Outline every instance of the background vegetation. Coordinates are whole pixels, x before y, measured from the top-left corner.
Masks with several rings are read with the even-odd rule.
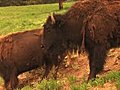
[[[40,4],[53,3],[55,3],[59,1],[57,0],[0,0],[0,6],[14,6],[27,5]],[[66,0],[68,1],[75,1],[77,0]],[[65,0],[63,0],[65,1],[67,1]]]
[[[17,6],[20,5],[26,5],[35,4],[48,3],[58,2],[58,0],[0,0],[0,6],[4,6],[17,5]]]

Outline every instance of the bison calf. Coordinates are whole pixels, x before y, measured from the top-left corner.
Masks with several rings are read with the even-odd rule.
[[[0,74],[4,80],[6,90],[12,90],[17,87],[18,81],[18,80],[17,76],[22,73],[29,70],[36,68],[43,65],[45,62],[46,58],[44,56],[41,45],[42,45],[41,43],[42,37],[41,39],[42,34],[42,30],[30,30],[32,31],[18,32],[20,33],[11,34],[1,38],[0,41]],[[48,74],[49,69],[44,70],[46,71],[43,77]],[[46,68],[48,68],[47,66]]]

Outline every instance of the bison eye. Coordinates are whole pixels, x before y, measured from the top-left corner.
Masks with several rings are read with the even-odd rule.
[[[44,29],[45,28],[49,26],[46,24],[43,25]]]
[[[41,48],[44,48],[44,46],[45,45],[41,44]]]
[[[50,32],[51,30],[51,26],[50,28],[47,24],[46,26],[45,24],[44,29],[46,32]]]
[[[48,27],[49,26],[45,24],[43,25],[44,29],[47,29]]]
[[[45,24],[43,24],[43,27],[45,27]]]

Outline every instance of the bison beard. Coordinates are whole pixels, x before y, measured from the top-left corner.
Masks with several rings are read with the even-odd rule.
[[[107,0],[100,2],[102,1],[92,0],[87,0],[82,2],[80,1],[76,2],[64,15],[57,14],[53,14],[53,16],[49,16],[45,24],[44,25],[43,40],[45,47],[46,51],[50,52],[51,53],[56,50],[56,53],[58,53],[61,55],[68,50],[73,50],[73,49],[77,50],[77,46],[79,46],[79,48],[84,47],[84,49],[88,52],[89,56],[88,58],[89,58],[90,73],[88,79],[88,80],[96,77],[96,73],[97,75],[103,68],[103,66],[105,62],[106,55],[108,51],[110,48],[119,47],[120,45],[120,1],[107,1]],[[49,47],[53,46],[52,47],[52,48]]]
[[[3,77],[4,81],[5,87],[7,90],[11,90],[15,89],[18,83],[18,79],[17,76],[22,73],[36,68],[39,67],[43,66],[45,64],[46,66],[45,71],[43,75],[42,79],[48,75],[49,71],[51,68],[50,64],[47,64],[48,62],[47,58],[43,52],[42,49],[44,47],[40,46],[42,45],[42,30],[37,29],[39,30],[34,30],[22,32],[17,33],[8,35],[0,39],[0,75]]]

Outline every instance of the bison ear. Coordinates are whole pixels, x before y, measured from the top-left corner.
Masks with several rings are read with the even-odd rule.
[[[60,28],[64,25],[64,20],[60,19],[56,21],[56,26]]]
[[[61,28],[64,24],[65,22],[63,18],[62,19],[62,15],[57,15],[53,16],[55,17],[55,26],[59,28]]]

